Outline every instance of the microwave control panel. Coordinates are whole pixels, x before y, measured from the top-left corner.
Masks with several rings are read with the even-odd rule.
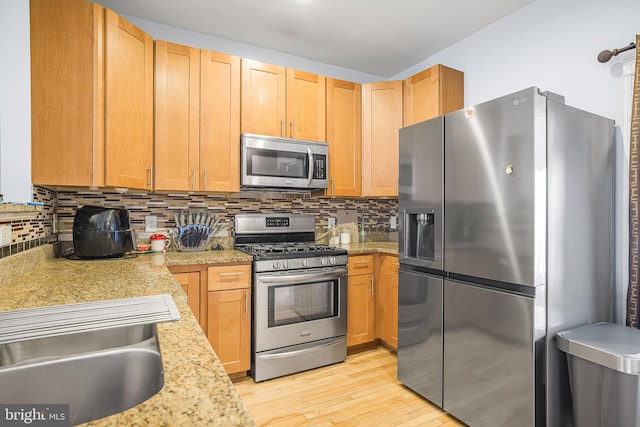
[[[317,154],[313,156],[314,166],[313,175],[313,179],[326,179],[326,155],[317,155]]]

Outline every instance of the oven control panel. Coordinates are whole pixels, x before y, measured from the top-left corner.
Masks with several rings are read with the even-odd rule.
[[[265,226],[270,228],[275,227],[289,227],[290,225],[290,221],[289,217],[266,217],[265,220]]]
[[[292,270],[297,270],[311,268],[334,267],[345,267],[347,263],[347,255],[339,255],[335,256],[330,256],[299,258],[282,259],[276,260],[262,260],[254,261],[255,272],[260,272]]]

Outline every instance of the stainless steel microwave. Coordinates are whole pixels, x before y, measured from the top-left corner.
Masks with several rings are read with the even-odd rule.
[[[251,134],[241,134],[241,187],[246,188],[310,189],[326,189],[328,185],[328,147],[327,143],[273,137]]]

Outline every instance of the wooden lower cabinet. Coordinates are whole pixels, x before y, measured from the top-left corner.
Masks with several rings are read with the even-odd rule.
[[[347,345],[351,346],[370,342],[375,340],[374,307],[374,278],[373,274],[367,274],[363,275],[348,276],[348,322]]]
[[[380,339],[391,347],[397,349],[398,343],[398,268],[398,257],[394,255],[376,254],[376,287],[378,291],[376,302],[376,337]]]
[[[347,302],[348,306],[347,321],[347,346],[353,346],[374,341],[376,339],[375,332],[375,306],[374,255],[359,255],[348,257],[348,291]]]
[[[251,322],[251,292],[249,288],[220,291],[208,291],[208,338],[218,357],[228,374],[250,370]]]
[[[169,270],[174,276],[176,280],[180,285],[187,296],[187,302],[194,316],[200,325],[205,335],[207,331],[206,306],[206,294],[207,290],[206,283],[203,279],[203,274],[202,267],[198,265],[186,265],[184,266],[170,266]]]
[[[197,321],[202,325],[200,311],[201,307],[200,286],[200,272],[198,271],[190,272],[174,273],[174,276],[183,289],[183,290],[187,296],[187,302]]]
[[[184,266],[169,266],[170,270],[187,295],[189,305],[204,332],[207,336],[217,356],[228,374],[243,374],[250,369],[251,323],[251,263],[222,263],[220,264],[204,264]]]
[[[348,314],[347,343],[348,347],[374,342],[378,339],[384,342],[387,346],[397,349],[398,313],[398,257],[394,255],[380,254],[372,255],[357,255],[349,256],[348,267],[349,272],[348,281]]]

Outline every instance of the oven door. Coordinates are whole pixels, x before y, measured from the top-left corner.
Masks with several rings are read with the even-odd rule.
[[[243,134],[241,141],[241,186],[246,187],[265,187],[315,189],[327,188],[328,154],[328,148],[326,144],[294,140],[281,139],[247,134]]]
[[[259,352],[318,340],[346,335],[347,321],[347,266],[267,273],[256,273],[254,283],[255,289],[254,298],[254,351]]]

